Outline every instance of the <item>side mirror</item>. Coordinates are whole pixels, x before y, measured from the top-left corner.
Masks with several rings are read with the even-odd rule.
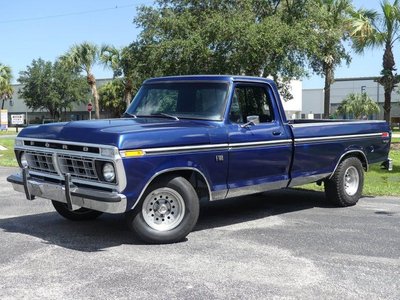
[[[255,115],[249,115],[251,116],[247,116],[246,121],[247,121],[246,123],[241,125],[242,128],[247,127],[251,126],[249,125],[255,126],[260,123],[259,118],[259,116]]]

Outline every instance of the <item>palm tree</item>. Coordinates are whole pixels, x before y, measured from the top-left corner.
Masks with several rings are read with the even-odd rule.
[[[4,107],[5,100],[8,100],[12,98],[13,93],[13,89],[11,85],[12,75],[11,68],[8,66],[4,65],[0,63],[0,98],[2,101],[1,109],[5,108]]]
[[[96,120],[100,118],[99,97],[96,85],[96,81],[95,77],[92,72],[93,67],[97,62],[99,58],[99,49],[97,45],[87,42],[82,42],[84,43],[72,46],[66,54],[60,57],[60,61],[68,67],[74,70],[81,72],[85,72],[87,77],[87,82],[91,89],[94,100],[95,116]]]
[[[137,77],[135,72],[135,68],[128,47],[123,48],[119,50],[115,47],[111,45],[102,45],[100,52],[100,59],[106,67],[107,66],[113,70],[113,77],[115,78],[123,76],[124,91],[124,95],[123,97],[126,104],[126,108],[129,106],[135,89],[135,82]]]
[[[354,118],[359,119],[375,113],[379,113],[380,110],[378,105],[366,93],[358,94],[351,93],[342,101],[337,110],[338,113],[344,115],[348,115],[352,114]]]
[[[350,57],[342,43],[348,37],[347,32],[347,24],[350,17],[350,13],[353,9],[352,5],[350,0],[317,0],[317,9],[315,17],[317,21],[315,32],[320,36],[320,43],[318,46],[318,51],[311,53],[311,65],[315,72],[323,76],[325,80],[324,87],[324,118],[329,118],[330,106],[330,89],[331,85],[334,81],[334,70],[344,59],[347,64],[350,62]]]
[[[388,0],[384,0],[381,4],[381,13],[376,12],[378,11],[361,9],[353,14],[351,35],[354,49],[359,53],[363,52],[365,48],[384,47],[383,62],[383,69],[381,72],[381,77],[377,80],[384,88],[384,119],[390,123],[391,101],[391,94],[395,87],[400,81],[399,77],[396,73],[395,62],[393,54],[393,47],[395,42],[399,39],[400,29],[400,14],[399,1],[395,0],[392,5]]]
[[[106,44],[101,46],[100,53],[100,61],[106,66],[112,69],[113,71],[113,76],[114,78],[118,77],[122,75],[121,65],[121,61],[120,52],[115,46]]]

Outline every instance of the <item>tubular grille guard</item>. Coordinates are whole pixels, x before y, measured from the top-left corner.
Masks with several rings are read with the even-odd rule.
[[[55,174],[57,174],[57,172],[54,165],[53,159],[53,155],[50,153],[41,152],[35,151],[25,151],[28,162],[29,167],[31,170],[48,173]]]
[[[61,172],[64,174],[70,173],[72,177],[83,179],[92,180],[98,181],[99,179],[97,175],[94,159],[86,157],[67,155],[61,154],[63,155],[58,155],[58,161]]]

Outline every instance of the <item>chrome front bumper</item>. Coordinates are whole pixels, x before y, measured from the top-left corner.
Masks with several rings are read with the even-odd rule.
[[[71,209],[75,206],[87,208],[108,213],[124,213],[127,209],[127,200],[125,195],[114,192],[99,191],[95,189],[78,187],[70,182],[70,180],[67,175],[65,185],[44,181],[30,177],[27,170],[23,168],[22,173],[23,174],[11,175],[6,180],[13,185],[14,190],[20,192],[25,193],[26,198],[29,200],[33,200],[35,196],[52,200],[64,203]]]

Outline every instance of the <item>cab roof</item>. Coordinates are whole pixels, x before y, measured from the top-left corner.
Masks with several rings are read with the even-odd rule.
[[[236,81],[243,82],[254,82],[273,83],[273,80],[267,78],[259,77],[248,76],[228,75],[183,75],[179,76],[172,76],[153,78],[147,80],[143,83],[148,84],[166,82],[172,82],[195,81],[211,81],[238,82]]]

